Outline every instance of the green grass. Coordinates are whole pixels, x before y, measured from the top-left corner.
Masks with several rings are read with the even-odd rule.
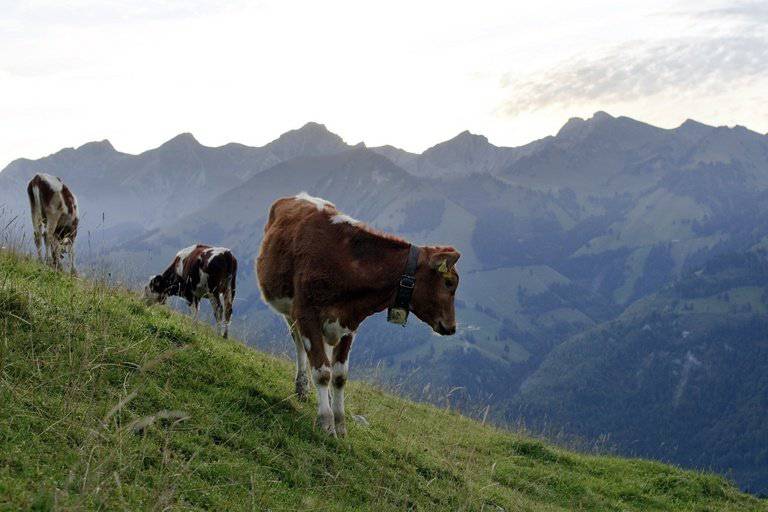
[[[707,511],[766,510],[766,503],[741,493],[722,478],[649,461],[580,455],[523,436],[494,429],[446,411],[393,397],[369,386],[352,382],[348,394],[348,415],[364,415],[370,426],[350,422],[350,437],[330,440],[313,427],[314,405],[299,403],[292,394],[292,369],[289,363],[254,351],[237,342],[219,339],[207,328],[163,307],[146,307],[130,293],[55,273],[22,257],[0,251],[0,510],[475,510],[479,511],[664,510]]]

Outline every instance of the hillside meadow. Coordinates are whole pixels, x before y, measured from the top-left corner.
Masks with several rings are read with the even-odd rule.
[[[102,283],[62,275],[12,252],[0,251],[0,510],[286,510],[625,511],[768,511],[766,502],[740,492],[722,477],[644,460],[573,453],[532,438],[488,426],[446,410],[402,400],[363,383],[349,384],[347,414],[355,416],[346,439],[328,438],[313,427],[315,406],[298,402],[292,394],[292,364],[253,350],[235,340],[218,339],[210,329],[164,307],[146,307],[134,294]]]

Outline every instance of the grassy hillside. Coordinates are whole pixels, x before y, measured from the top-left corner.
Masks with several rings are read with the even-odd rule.
[[[369,426],[352,422],[348,439],[328,439],[313,428],[314,406],[298,403],[292,395],[292,371],[288,363],[253,351],[236,342],[218,339],[210,330],[162,307],[147,308],[128,293],[57,274],[15,255],[0,252],[0,510],[139,510],[508,510],[680,510],[693,511],[766,510],[766,503],[740,493],[723,479],[647,461],[579,455],[480,424],[445,411],[395,398],[365,385],[350,384],[347,412],[365,417]]]

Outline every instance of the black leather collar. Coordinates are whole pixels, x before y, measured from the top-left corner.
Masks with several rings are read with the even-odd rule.
[[[416,273],[420,251],[419,246],[411,245],[409,251],[408,257],[405,269],[399,281],[394,303],[388,310],[387,320],[392,323],[405,326],[410,308],[411,301],[416,282]]]

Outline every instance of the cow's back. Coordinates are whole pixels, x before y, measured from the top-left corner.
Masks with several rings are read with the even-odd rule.
[[[206,282],[210,293],[230,293],[234,295],[236,284],[237,264],[237,260],[229,249],[218,247],[214,247],[202,254],[201,265],[201,269],[207,276]]]
[[[58,179],[45,174],[36,174],[28,184],[27,190],[33,217],[33,223],[35,218],[45,223],[47,210],[52,206],[59,207],[61,202],[57,195],[57,191],[51,185],[51,181]]]
[[[270,303],[279,299],[293,298],[294,271],[298,260],[302,255],[302,245],[312,244],[313,233],[308,228],[322,216],[324,207],[334,208],[329,202],[325,206],[305,200],[292,197],[277,200],[271,207],[259,255],[256,261],[256,271],[260,287],[265,300]]]
[[[78,220],[78,208],[76,198],[60,178],[43,173],[35,175],[29,182],[27,189],[34,223],[36,218],[47,224],[47,217],[54,212],[58,212],[58,222],[56,228],[57,235],[61,237],[67,236],[74,238],[77,232]]]

